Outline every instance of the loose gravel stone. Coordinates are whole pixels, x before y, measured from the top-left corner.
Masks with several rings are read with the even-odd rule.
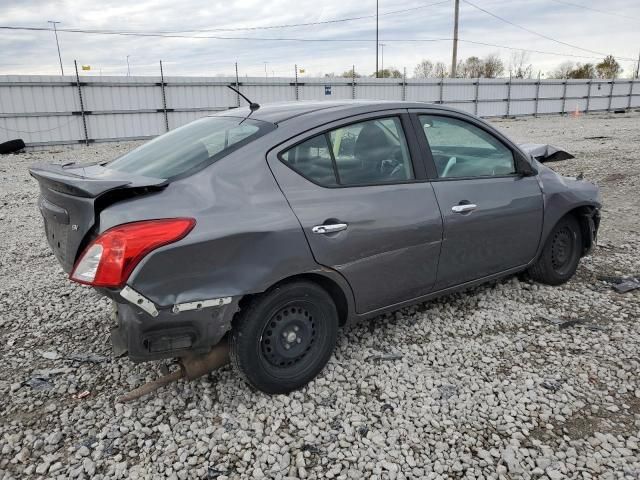
[[[640,275],[640,113],[620,115],[594,114],[577,118],[552,116],[493,122],[519,142],[550,143],[567,148],[577,158],[549,165],[566,176],[583,176],[600,184],[605,202],[597,249],[582,261],[574,279],[559,287],[544,286],[519,276],[401,310],[342,330],[335,353],[325,370],[308,386],[289,395],[269,396],[252,390],[227,367],[192,382],[181,381],[129,405],[114,403],[117,396],[157,376],[166,362],[134,364],[125,359],[111,359],[109,343],[110,304],[89,288],[68,282],[46,243],[37,204],[37,187],[26,168],[36,162],[105,162],[133,148],[136,143],[96,144],[80,148],[56,147],[43,151],[0,157],[0,478],[183,479],[294,478],[379,479],[466,478],[637,478],[640,474],[640,358],[640,290],[620,295],[598,277]],[[583,320],[562,328],[555,321]]]

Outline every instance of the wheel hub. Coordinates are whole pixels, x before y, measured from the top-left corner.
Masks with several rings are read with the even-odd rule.
[[[261,340],[261,346],[262,352],[268,362],[277,367],[288,367],[298,362],[307,355],[315,339],[316,333],[314,316],[306,307],[294,305],[281,309],[272,317],[264,328]]]
[[[571,234],[566,228],[557,232],[552,243],[552,255],[551,257],[553,265],[556,270],[561,269],[568,263],[572,255],[572,249]]]

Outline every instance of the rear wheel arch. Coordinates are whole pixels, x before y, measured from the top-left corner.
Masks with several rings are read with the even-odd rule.
[[[253,294],[244,295],[239,304],[240,310],[247,307],[250,302],[256,298],[282,285],[299,281],[309,281],[319,286],[329,294],[333,301],[337,309],[340,326],[344,326],[349,319],[353,311],[353,296],[350,301],[347,295],[352,295],[351,291],[344,291],[350,287],[340,285],[337,281],[330,277],[321,273],[309,272],[290,276],[282,279],[270,286],[262,292]]]

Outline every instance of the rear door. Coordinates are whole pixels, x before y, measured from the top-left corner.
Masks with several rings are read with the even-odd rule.
[[[276,179],[302,226],[316,261],[340,272],[349,282],[355,295],[357,312],[363,313],[420,296],[430,291],[435,282],[442,231],[442,220],[432,186],[426,180],[424,170],[413,165],[420,152],[406,111],[395,111],[382,114],[355,117],[325,126],[293,139],[268,154],[268,161]]]
[[[462,115],[437,111],[415,112],[413,119],[423,144],[432,182],[444,218],[444,233],[436,286],[438,290],[523,266],[534,258],[540,240],[543,217],[543,202],[541,190],[536,176],[524,176],[519,173],[517,152],[482,123]]]

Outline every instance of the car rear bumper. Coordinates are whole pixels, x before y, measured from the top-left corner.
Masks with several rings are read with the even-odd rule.
[[[155,316],[128,302],[111,292],[110,297],[114,300],[116,325],[111,329],[111,340],[114,356],[128,355],[133,362],[138,362],[178,357],[193,353],[205,353],[218,343],[230,329],[233,316],[238,309],[239,298],[232,298],[230,303],[224,305],[177,312],[170,308],[159,308]]]

